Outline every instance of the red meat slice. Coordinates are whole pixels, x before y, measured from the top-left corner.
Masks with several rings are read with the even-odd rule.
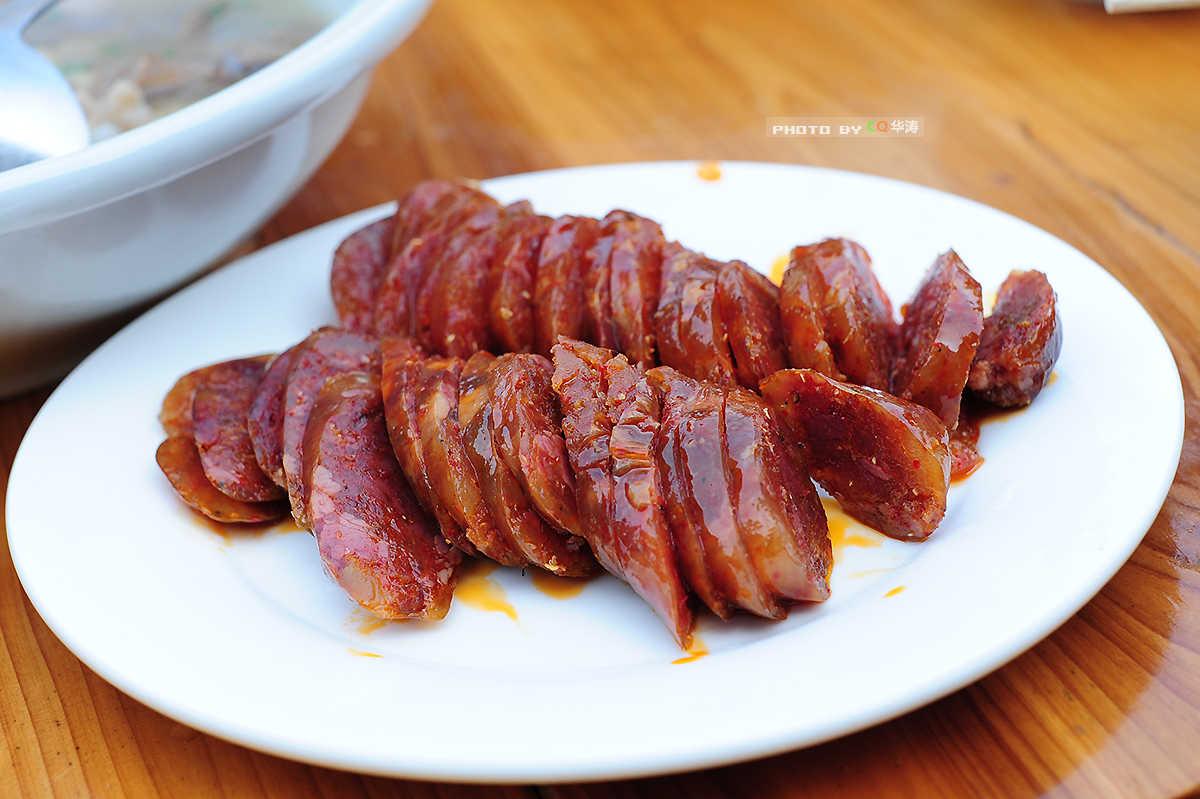
[[[808,473],[838,501],[848,514],[891,538],[922,541],[934,531],[945,514],[950,472],[948,435],[942,422],[928,409],[874,389],[833,380],[814,371],[788,369],[779,372],[761,383],[762,395],[803,444]]]
[[[846,379],[835,363],[834,354],[827,339],[825,299],[827,291],[823,275],[814,258],[805,257],[809,248],[797,247],[792,251],[789,262],[783,276],[780,294],[780,316],[789,364],[795,368],[809,368],[839,380]]]
[[[343,328],[370,335],[375,332],[375,309],[380,288],[390,256],[392,241],[396,224],[396,216],[394,215],[358,230],[342,242],[334,254],[331,272],[331,295]]]
[[[286,479],[282,458],[282,431],[285,412],[285,400],[286,384],[293,354],[300,345],[298,344],[280,354],[270,362],[259,385],[247,416],[247,426],[257,463],[262,471],[278,486],[286,488]]]
[[[660,226],[654,221],[626,211],[615,210],[605,218],[606,231],[611,224],[613,237],[609,265],[612,326],[615,336],[615,349],[625,354],[632,363],[646,370],[657,365],[655,313],[658,307],[663,255],[665,240]]]
[[[589,217],[562,216],[553,221],[542,244],[535,279],[534,292],[535,352],[548,356],[560,337],[580,339],[584,299],[583,294],[584,264],[587,253],[599,236],[599,221]]]
[[[732,261],[722,265],[716,281],[716,311],[723,321],[736,370],[738,382],[747,389],[757,391],[760,380],[787,366],[785,355],[780,309],[780,289],[767,278],[741,261]]]
[[[356,371],[378,374],[380,367],[379,342],[367,336],[334,328],[320,328],[295,348],[289,370],[285,393],[282,445],[282,461],[293,514],[301,528],[311,529],[307,511],[307,496],[302,471],[304,433],[315,398],[327,380],[340,374]]]
[[[547,217],[538,216],[520,222],[499,247],[490,267],[487,285],[489,328],[498,351],[527,352],[532,350],[535,336],[534,307],[533,300],[537,266],[543,241],[553,220]]]
[[[219,522],[234,523],[254,523],[274,520],[288,516],[289,504],[283,500],[251,503],[234,499],[218,490],[210,481],[206,475],[192,436],[184,434],[171,434],[156,450],[156,461],[178,495],[185,503],[209,518]]]
[[[660,360],[664,366],[670,366],[686,376],[723,385],[736,385],[735,370],[723,320],[716,305],[716,281],[721,265],[671,242],[664,249],[662,269],[662,287],[655,319]]]
[[[265,358],[232,360],[215,366],[197,388],[193,397],[193,417],[197,449],[206,474],[217,489],[235,499],[247,502],[261,502],[280,499],[287,494],[262,471],[257,463],[247,424],[248,414],[266,366]]]
[[[975,395],[994,405],[1012,407],[1030,404],[1049,380],[1062,347],[1062,325],[1057,309],[1057,297],[1044,274],[1037,271],[1013,271],[1002,284],[992,314],[984,320],[982,336],[968,379],[968,386]]]
[[[920,404],[932,410],[949,430],[955,429],[962,395],[980,339],[983,324],[981,288],[952,249],[940,257],[926,274],[913,299],[906,307],[904,323],[901,327],[898,354],[893,371],[891,393],[898,397]]]
[[[432,520],[424,514],[408,486],[391,447],[384,420],[384,404],[377,375],[351,372],[331,379],[317,395],[304,439],[303,469],[313,529],[323,561],[339,585],[358,603],[380,618],[443,619],[449,607],[461,554],[442,538]]]

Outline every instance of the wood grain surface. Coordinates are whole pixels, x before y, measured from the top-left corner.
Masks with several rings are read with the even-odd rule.
[[[361,115],[322,170],[246,246],[251,249],[392,198],[427,176],[489,177],[560,166],[661,159],[773,161],[852,169],[933,186],[1000,208],[1047,230],[1088,254],[1128,287],[1163,329],[1179,365],[1187,404],[1186,438],[1175,484],[1142,545],[1102,592],[1064,626],[1018,659],[972,686],[892,722],[804,751],[720,769],[629,782],[557,786],[461,786],[382,779],[312,767],[237,747],[171,721],[110,687],[69,653],[33,611],[18,582],[5,544],[0,562],[0,797],[556,797],[567,799],[646,797],[1178,797],[1200,787],[1200,254],[1200,11],[1118,16],[1069,0],[944,0],[697,1],[439,0],[417,32],[379,67]],[[896,140],[812,140],[765,137],[766,116],[922,116],[925,137]],[[0,479],[5,483],[20,439],[49,389],[0,403]]]

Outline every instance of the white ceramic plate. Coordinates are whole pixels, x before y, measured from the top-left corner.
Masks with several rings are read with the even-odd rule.
[[[378,208],[324,225],[247,257],[162,303],[103,346],[69,377],[41,410],[19,452],[9,484],[7,530],[18,573],[38,612],[77,656],[114,685],[169,716],[212,734],[286,757],[351,770],[438,780],[549,782],[625,777],[716,765],[806,746],[880,722],[945,695],[1007,662],[1056,628],[1100,589],[1137,545],[1159,510],[1176,468],[1183,432],[1182,390],[1172,356],[1150,317],[1113,278],[1077,250],[1020,220],[962,198],[877,177],[795,166],[726,163],[719,180],[702,180],[693,163],[604,166],[490,180],[484,187],[505,201],[529,197],[541,212],[602,214],[618,206],[661,220],[668,236],[719,259],[739,257],[764,271],[794,244],[842,234],[863,242],[896,305],[906,299],[938,252],[954,246],[988,292],[1013,268],[1042,269],[1058,291],[1066,338],[1056,377],[1031,408],[982,429],[983,468],[951,491],[947,516],[933,538],[919,546],[889,541],[859,527],[842,535],[831,602],[794,611],[786,622],[703,620],[699,635],[710,654],[686,661],[648,608],[614,578],[598,578],[572,599],[553,598],[515,569],[474,576],[472,594],[503,595],[511,615],[457,601],[444,622],[372,625],[324,574],[311,536],[282,528],[222,533],[182,506],[155,464],[160,399],[180,374],[205,363],[281,349],[335,318],[327,286],[331,252],[345,235],[388,211]]]

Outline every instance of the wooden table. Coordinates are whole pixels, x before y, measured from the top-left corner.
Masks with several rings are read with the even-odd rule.
[[[0,573],[0,796],[407,797],[601,797],[1180,796],[1200,787],[1200,371],[1200,11],[1117,17],[1065,0],[824,0],[810,3],[693,1],[574,3],[563,0],[440,0],[416,34],[381,65],[361,115],[331,159],[253,241],[255,247],[397,196],[425,176],[489,177],[551,167],[655,159],[756,160],[820,165],[867,172],[933,186],[1003,209],[1064,239],[1108,269],[1143,303],[1167,336],[1183,376],[1188,422],[1182,460],[1167,502],[1134,556],[1096,598],[1058,631],[1012,663],[968,688],[889,723],[806,750],[732,767],[626,783],[540,787],[453,786],[390,780],[315,768],[246,750],[182,726],[118,692],[80,663],[50,632],[26,600],[4,547]],[[766,116],[924,116],[927,135],[905,140],[817,140],[765,137]],[[21,437],[48,390],[0,403],[0,473],[5,481]]]

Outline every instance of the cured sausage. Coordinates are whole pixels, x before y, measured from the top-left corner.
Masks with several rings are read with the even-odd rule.
[[[539,528],[532,524],[513,524],[513,535],[531,560],[557,573],[579,575],[596,571],[597,564],[585,541],[577,536],[581,533],[575,494],[576,488],[561,430],[561,417],[551,385],[553,366],[542,356],[534,354],[507,354],[499,357],[489,368],[487,388],[489,398],[494,450],[500,462],[498,471],[506,484],[505,469],[523,493],[525,499],[547,524]],[[512,495],[510,487],[503,492]]]
[[[192,408],[193,398],[196,389],[219,364],[213,364],[192,371],[180,377],[164,397],[158,418],[168,435],[185,435],[190,437],[194,435],[194,428]],[[258,358],[263,362],[270,360],[271,356],[267,355]]]
[[[396,335],[415,337],[418,332],[419,316],[418,305],[427,276],[456,231],[478,214],[485,219],[498,212],[498,202],[477,190],[461,187],[456,192],[444,196],[433,209],[428,224],[400,250],[394,250],[381,285],[376,307],[376,331],[379,336]]]
[[[615,210],[605,217],[605,231],[611,230],[612,240],[609,264],[611,323],[615,339],[615,349],[625,354],[631,362],[646,370],[657,365],[655,315],[658,306],[664,244],[665,240],[660,226],[655,222],[627,211]]]
[[[523,201],[506,207],[501,212],[497,223],[471,238],[469,234],[463,235],[459,246],[448,247],[439,270],[429,279],[422,306],[428,308],[426,343],[432,350],[448,356],[466,358],[478,350],[492,350],[488,319],[487,283],[491,266],[501,242],[526,219],[534,215],[528,202]]]
[[[380,368],[379,342],[364,335],[329,327],[318,329],[294,349],[286,384],[282,440],[282,461],[293,514],[299,526],[307,530],[311,529],[307,508],[307,497],[302,471],[304,433],[313,402],[327,380],[342,373],[360,371],[378,375]]]
[[[581,532],[576,501],[576,487],[561,429],[562,418],[551,384],[553,365],[539,354],[510,354],[501,355],[489,372],[488,387],[492,402],[496,451],[520,482],[526,496],[544,519],[560,530],[576,535]]]
[[[949,437],[941,420],[928,409],[874,389],[833,380],[812,370],[783,370],[761,382],[762,395],[803,444],[808,473],[839,502],[848,514],[891,538],[922,541],[932,533],[945,514],[950,472]]]
[[[786,601],[822,601],[830,596],[828,576],[833,561],[827,521],[819,496],[801,460],[795,442],[786,442],[767,404],[759,396],[735,387],[727,393],[724,411],[725,442],[727,447],[725,470],[738,529],[759,577],[774,596]]]
[[[202,465],[193,437],[185,434],[171,434],[156,450],[156,461],[178,495],[185,503],[205,516],[218,522],[237,523],[253,523],[276,520],[288,515],[289,509],[286,501],[246,502],[234,499],[218,490],[209,480]]]
[[[757,391],[760,380],[788,366],[785,358],[780,308],[780,289],[767,278],[741,261],[732,261],[722,265],[716,281],[716,311],[723,321],[736,372],[738,382],[747,389]]]
[[[660,429],[655,444],[655,455],[662,479],[667,517],[676,551],[680,573],[692,590],[718,617],[727,620],[734,616],[735,606],[718,591],[705,563],[702,522],[690,499],[688,462],[679,445],[679,430],[690,404],[703,392],[707,393],[717,389],[689,378],[669,367],[656,367],[647,373],[660,399],[661,409]]]
[[[835,379],[842,380],[846,379],[835,363],[834,354],[827,339],[825,299],[827,291],[823,275],[814,258],[806,257],[808,248],[798,247],[791,251],[789,262],[784,272],[780,293],[780,317],[788,360],[791,367],[812,369]]]
[[[392,240],[388,248],[389,254],[393,256],[403,251],[410,241],[419,235],[430,224],[434,217],[449,207],[455,198],[471,194],[476,190],[460,183],[438,178],[423,180],[414,186],[399,202],[395,218]]]
[[[951,462],[950,481],[963,479],[978,469],[983,464],[984,459],[977,449],[980,432],[980,418],[978,408],[965,398],[955,429],[949,433],[949,447]]]
[[[375,308],[385,269],[389,260],[396,222],[396,214],[358,230],[342,242],[334,253],[331,271],[331,295],[343,328],[359,333],[370,334],[375,333]]]
[[[828,239],[815,244],[793,248],[790,259],[791,269],[803,261],[810,261],[821,273],[825,287],[825,339],[831,350],[837,367],[849,381],[886,391],[890,385],[892,356],[897,332],[890,301],[871,268],[871,261],[865,250],[855,242],[844,239]]]
[[[669,366],[686,376],[723,385],[736,385],[735,370],[724,323],[716,304],[716,281],[721,265],[671,242],[664,249],[662,272],[662,287],[655,319],[660,360],[664,366]]]
[[[682,648],[691,647],[693,618],[688,592],[679,573],[676,554],[666,514],[663,482],[655,452],[655,443],[660,427],[661,406],[658,395],[644,372],[630,364],[622,353],[606,362],[607,393],[606,400],[607,415],[612,425],[609,447],[613,485],[610,524],[619,576],[630,584],[666,624]]]
[[[436,498],[466,535],[467,542],[453,542],[469,554],[480,552],[490,557],[494,549],[493,541],[498,534],[479,490],[475,473],[464,448],[459,420],[459,389],[463,360],[455,359],[430,359],[423,362],[416,399],[416,413],[420,436],[420,444],[425,474]],[[499,557],[507,557],[506,550],[500,549]]]
[[[535,332],[533,299],[537,265],[543,241],[552,221],[549,217],[538,216],[519,222],[501,243],[493,259],[488,276],[488,321],[493,340],[500,351],[517,352],[529,352],[533,348]]]
[[[613,216],[615,211],[600,221],[600,228],[598,237],[583,259],[583,312],[580,325],[580,339],[584,341],[606,349],[617,349],[617,344],[613,316],[611,282],[612,275],[611,258],[617,222]]]
[[[588,252],[598,237],[600,224],[595,218],[579,216],[562,216],[552,222],[542,243],[535,278],[533,301],[535,328],[534,351],[548,357],[560,337],[580,339],[584,300],[584,264]]]
[[[1029,404],[1049,381],[1062,347],[1062,325],[1057,309],[1057,297],[1043,273],[1032,270],[1012,272],[1001,285],[992,314],[984,320],[982,336],[968,379],[968,387],[978,397],[1000,407],[1015,407]]]
[[[261,470],[278,486],[286,488],[286,479],[282,458],[282,430],[283,426],[286,384],[293,354],[300,345],[298,344],[278,355],[270,362],[259,384],[247,416],[247,427],[256,460]]]
[[[472,356],[463,366],[459,381],[459,423],[464,451],[491,526],[478,528],[485,538],[474,542],[480,551],[492,559],[506,565],[524,567],[529,561],[508,531],[509,525],[501,526],[501,520],[492,513],[489,492],[498,491],[502,484],[499,470],[499,458],[495,451],[490,421],[490,394],[488,390],[488,373],[496,358],[489,353],[481,351]]]
[[[257,462],[247,426],[247,418],[266,365],[264,358],[232,360],[213,367],[196,389],[193,398],[193,417],[197,450],[206,475],[218,490],[235,499],[247,502],[263,502],[282,498],[287,494],[263,472]]]
[[[980,339],[983,323],[981,288],[954,251],[950,250],[939,257],[924,277],[911,302],[906,306],[904,322],[901,327],[898,354],[893,370],[891,391],[893,395],[927,407],[939,417],[948,430],[953,430],[957,422],[962,395]]]
[[[443,619],[449,607],[461,554],[442,538],[432,520],[424,514],[403,477],[387,435],[379,379],[374,373],[343,373],[326,383],[315,399],[303,444],[303,470],[313,530],[322,559],[334,578],[350,597],[379,618]]]
[[[475,550],[462,528],[433,489],[425,461],[418,406],[423,383],[433,377],[429,373],[438,370],[440,362],[433,360],[427,370],[423,351],[406,338],[389,336],[381,339],[381,385],[388,435],[401,468],[421,505],[432,515],[447,540],[473,554]]]

